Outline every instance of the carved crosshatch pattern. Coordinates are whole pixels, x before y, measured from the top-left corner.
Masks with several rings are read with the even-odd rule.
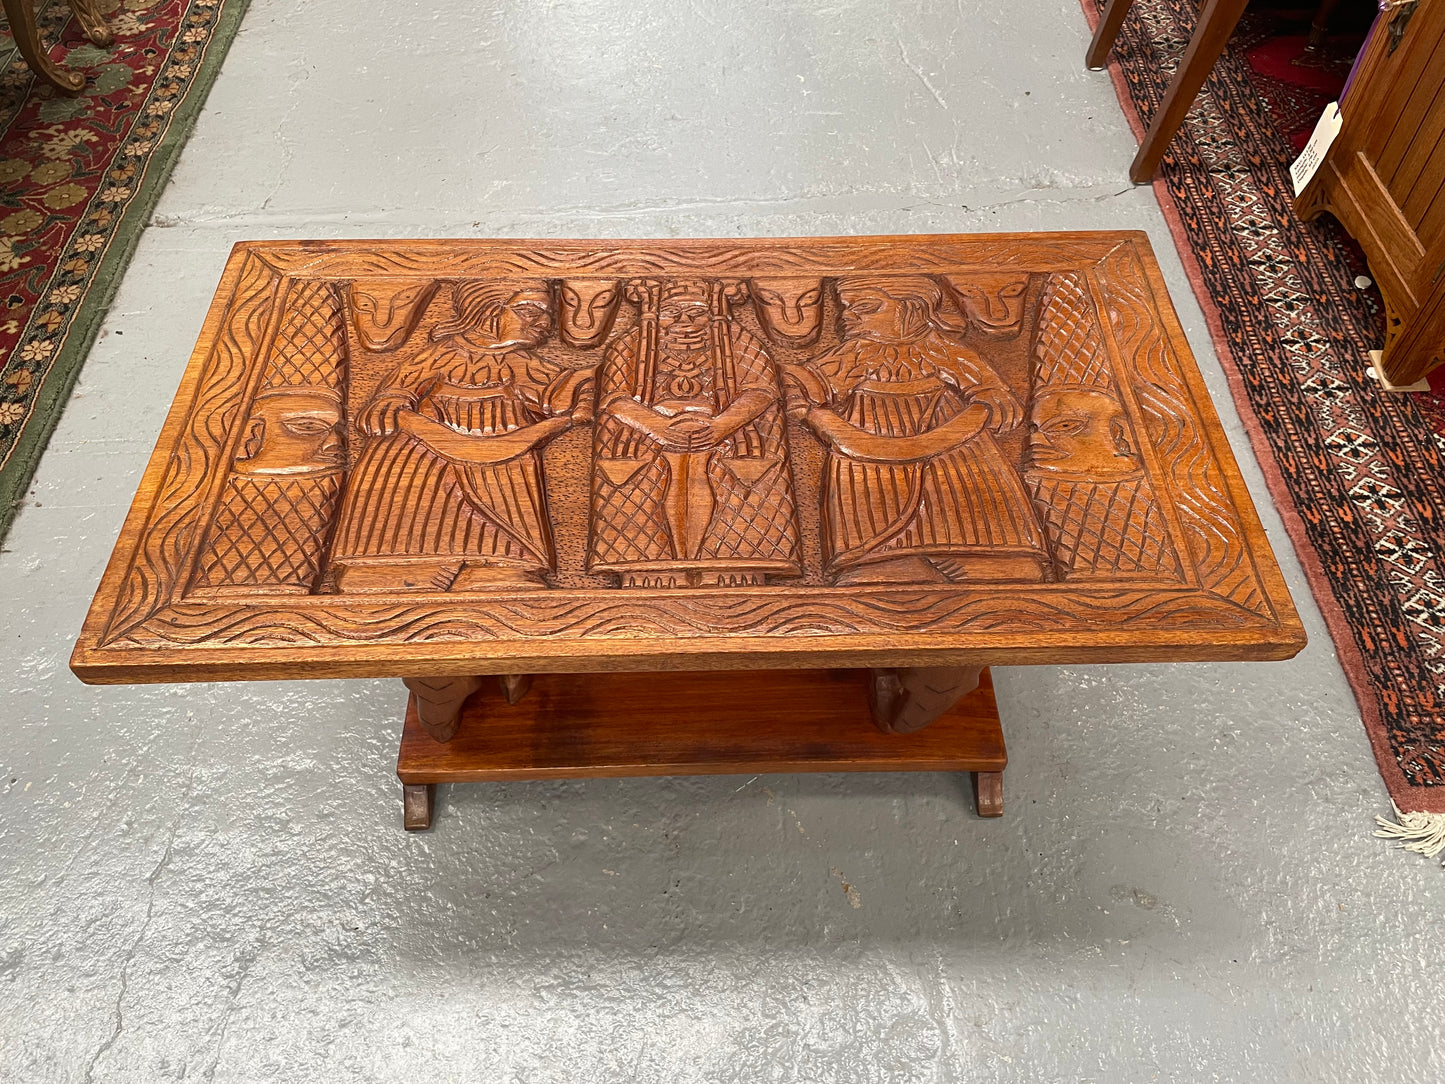
[[[1030,441],[1024,470],[1038,510],[1048,527],[1057,574],[1066,580],[1146,577],[1180,579],[1183,574],[1164,517],[1138,451],[1138,442],[1115,380],[1099,321],[1083,275],[1075,272],[1050,274],[1045,286],[1034,349],[1034,367],[1030,393]]]
[[[265,242],[238,246],[77,651],[76,666],[99,680],[144,678],[155,667],[215,676],[267,649],[344,673],[355,648],[412,648],[439,673],[469,652],[479,673],[521,658],[540,669],[659,667],[757,652],[759,636],[795,642],[756,665],[821,664],[934,652],[938,660],[1049,642],[1060,660],[1117,642],[1138,644],[1136,657],[1253,657],[1287,656],[1303,642],[1291,607],[1139,234],[1083,234],[756,242]],[[577,666],[578,645],[594,645],[600,661]],[[417,662],[381,668],[418,674]]]
[[[345,405],[347,354],[342,308],[334,285],[326,281],[298,281],[287,293],[281,327],[273,344],[219,508],[212,520],[193,583],[193,590],[229,593],[271,589],[305,593],[315,588],[341,489],[345,459],[342,425]]]

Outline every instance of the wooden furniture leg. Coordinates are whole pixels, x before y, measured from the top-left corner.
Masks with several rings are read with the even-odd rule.
[[[1124,20],[1133,4],[1133,0],[1112,0],[1101,17],[1086,53],[1086,67],[1093,70],[1098,70],[1106,67],[1108,55],[1111,50]]]
[[[922,729],[949,709],[961,698],[977,689],[983,667],[875,668],[871,674],[869,702],[874,724],[886,734],[906,734]]]
[[[446,743],[456,734],[462,706],[468,697],[482,686],[484,679],[480,677],[443,677],[439,678],[406,678],[404,683],[414,697],[420,723],[436,742]]]
[[[417,831],[429,829],[432,823],[435,793],[435,784],[403,784],[404,820],[404,828],[408,831]]]
[[[1445,257],[1440,254],[1445,248],[1445,238],[1435,246],[1436,251],[1426,255],[1427,267],[1437,267],[1434,279],[1413,318],[1408,321],[1392,343],[1388,341],[1379,371],[1390,384],[1401,387],[1424,379],[1429,372],[1445,363]]]
[[[1196,27],[1182,58],[1177,73],[1156,110],[1129,172],[1131,180],[1138,184],[1150,183],[1170,142],[1180,127],[1196,96],[1226,44],[1249,0],[1205,0]]]
[[[985,818],[1001,817],[1003,813],[1003,772],[977,772],[972,773],[973,789],[977,816]]]
[[[1340,0],[1321,0],[1311,25],[1305,47],[1307,51],[1317,51],[1323,44],[1328,32],[1329,23]]]
[[[102,48],[109,47],[114,41],[114,34],[105,21],[98,8],[98,0],[68,0],[69,7],[89,40],[95,45]]]
[[[499,675],[499,680],[505,699],[510,706],[518,703],[530,688],[532,683],[532,675],[528,674],[518,675]]]
[[[52,61],[40,40],[34,14],[34,0],[0,0],[8,20],[16,44],[26,62],[40,79],[67,96],[76,96],[84,89],[85,75],[66,68]]]

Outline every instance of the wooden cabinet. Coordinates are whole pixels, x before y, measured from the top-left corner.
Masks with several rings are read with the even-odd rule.
[[[1386,303],[1387,323],[1381,374],[1393,385],[1411,384],[1445,361],[1445,0],[1421,0],[1381,14],[1341,104],[1343,128],[1315,177],[1296,203],[1301,218],[1310,219],[1327,210],[1339,220],[1363,248]]]

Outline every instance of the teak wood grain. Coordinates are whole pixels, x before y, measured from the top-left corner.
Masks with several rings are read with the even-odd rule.
[[[467,699],[456,736],[445,743],[435,741],[418,722],[414,699],[409,700],[397,775],[404,784],[476,782],[558,778],[759,772],[913,770],[1002,772],[1008,764],[990,677],[985,670],[976,688],[920,732],[904,735],[882,733],[873,723],[868,706],[869,673],[859,670],[794,670],[782,671],[621,674],[540,675],[525,698],[510,705],[494,681]]]
[[[962,668],[995,664],[1289,658],[1304,644],[1304,634],[1142,232],[769,240],[256,242],[236,246],[71,662],[87,682],[390,676],[418,679],[506,674],[859,667]]]
[[[951,706],[925,730],[904,735],[884,733],[875,726],[867,706],[871,679],[866,671],[787,670],[733,673],[542,675],[524,699],[509,703],[500,683],[486,684],[466,701],[456,736],[444,743],[433,739],[419,720],[415,696],[409,699],[397,767],[404,789],[404,824],[411,830],[430,828],[436,784],[519,781],[556,778],[839,771],[940,771],[973,773],[976,808],[980,816],[1001,816],[1003,811],[1002,774],[1008,760],[989,673],[984,670],[975,689]]]

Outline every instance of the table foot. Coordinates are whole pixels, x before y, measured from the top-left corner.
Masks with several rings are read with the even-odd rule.
[[[432,823],[435,793],[435,784],[403,784],[404,826],[407,831],[419,831],[429,829]]]
[[[1124,20],[1134,0],[1112,0],[1105,12],[1101,15],[1094,34],[1086,53],[1086,67],[1093,70],[1106,68],[1109,55]]]
[[[869,701],[874,723],[883,733],[906,734],[922,729],[952,707],[960,699],[978,688],[983,667],[956,667],[878,668],[872,669]]]
[[[1003,788],[1002,772],[972,772],[972,778],[976,812],[979,817],[988,818],[1001,817],[1003,813]]]

